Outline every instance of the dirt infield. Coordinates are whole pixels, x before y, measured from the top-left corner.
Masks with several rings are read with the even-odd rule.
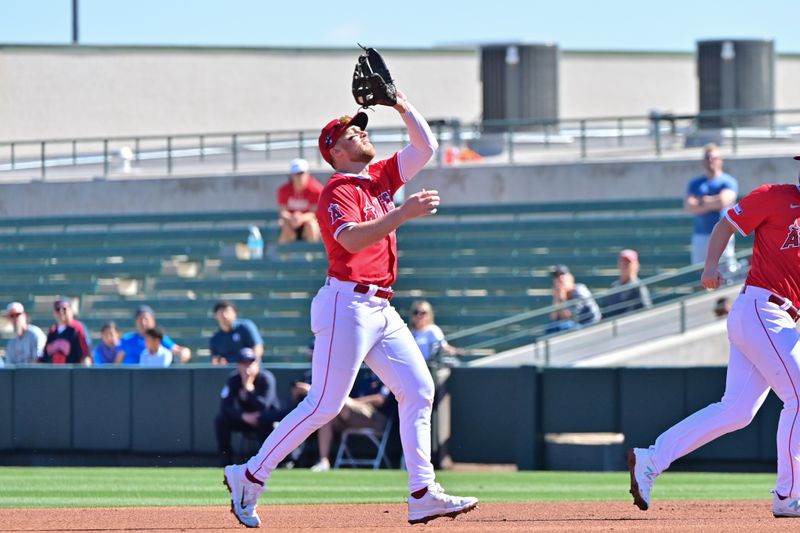
[[[426,525],[409,526],[405,520],[405,504],[284,506],[261,505],[259,509],[263,522],[262,529],[285,532],[313,531],[338,532],[367,531],[396,532],[445,530],[471,532],[574,532],[578,531],[661,532],[701,531],[705,533],[738,532],[785,531],[800,527],[800,520],[772,518],[770,501],[717,502],[657,502],[650,511],[641,512],[628,502],[534,503],[484,503],[476,510],[455,519],[438,519]],[[226,507],[180,507],[130,508],[51,509],[0,509],[0,531],[17,532],[136,531],[153,532],[200,531],[205,532],[243,530]]]

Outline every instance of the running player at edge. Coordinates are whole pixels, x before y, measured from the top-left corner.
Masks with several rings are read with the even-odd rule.
[[[311,388],[306,398],[285,418],[263,443],[258,453],[245,464],[225,467],[225,482],[231,492],[232,512],[242,524],[252,528],[261,525],[255,506],[277,464],[315,431],[339,413],[352,387],[361,363],[365,362],[392,391],[398,400],[400,434],[409,480],[408,523],[423,523],[441,516],[454,517],[475,508],[478,502],[477,498],[449,496],[436,481],[431,459],[431,413],[434,390],[432,378],[420,351],[405,323],[390,303],[397,274],[397,250],[395,230],[407,221],[434,214],[440,201],[437,191],[423,191],[410,195],[399,208],[391,201],[395,192],[418,173],[434,154],[438,144],[425,120],[398,90],[396,108],[407,128],[411,143],[389,158],[372,163],[376,153],[365,129],[369,118],[362,112],[330,121],[322,130],[318,141],[321,155],[336,171],[324,187],[317,208],[317,217],[329,261],[328,278],[311,303],[311,328],[315,336]]]
[[[771,388],[783,403],[777,431],[777,480],[773,495],[773,516],[800,518],[800,354],[800,335],[796,328],[800,303],[800,184],[767,184],[757,188],[728,210],[712,231],[701,282],[706,289],[717,289],[723,281],[718,269],[718,262],[733,232],[737,231],[744,236],[755,233],[752,266],[742,290],[733,305],[727,320],[730,351],[725,392],[720,402],[712,404],[693,414],[661,434],[650,448],[635,448],[629,451],[628,460],[634,504],[642,510],[648,510],[653,482],[674,461],[722,435],[747,426],[763,403]]]

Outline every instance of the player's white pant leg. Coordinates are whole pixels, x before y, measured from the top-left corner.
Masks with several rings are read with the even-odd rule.
[[[431,460],[431,413],[434,394],[434,385],[430,372],[416,343],[406,325],[393,307],[387,303],[384,310],[387,334],[370,350],[365,361],[394,394],[398,402],[400,435],[409,478],[410,493],[429,486],[435,482],[435,475]]]
[[[263,443],[258,453],[247,462],[248,470],[258,479],[265,480],[283,459],[315,431],[334,417],[340,412],[352,388],[359,369],[368,350],[377,340],[384,321],[378,307],[364,304],[358,296],[351,292],[339,292],[327,286],[321,289],[312,301],[311,312],[311,323],[315,338],[312,366],[312,385],[306,398],[284,418]]]
[[[769,391],[768,386],[757,369],[733,343],[730,348],[729,364],[727,370],[725,391],[721,401],[710,405],[692,414],[660,435],[654,445],[650,447],[652,461],[658,472],[664,471],[676,460],[724,434],[743,428],[749,424],[765,400]]]
[[[800,337],[793,321],[778,306],[767,301],[769,293],[761,289],[747,286],[747,292],[737,299],[736,304],[742,304],[742,319],[738,330],[730,332],[731,337],[759,370],[767,383],[781,400],[784,406],[780,416],[777,435],[777,454],[778,472],[776,491],[783,496],[800,497]]]

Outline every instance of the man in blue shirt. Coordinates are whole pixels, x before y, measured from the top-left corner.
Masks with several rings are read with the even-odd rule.
[[[232,302],[220,301],[215,304],[213,311],[220,328],[211,338],[209,342],[212,364],[219,364],[237,363],[242,348],[251,348],[259,361],[264,352],[263,340],[259,333],[255,324],[250,320],[238,318],[236,308]]]
[[[718,146],[714,144],[709,144],[704,147],[704,157],[703,162],[706,172],[690,181],[684,203],[685,210],[689,213],[694,215],[694,221],[691,245],[691,264],[704,263],[709,239],[712,229],[728,209],[736,203],[738,192],[738,184],[736,179],[723,171],[723,162]],[[734,272],[737,267],[736,265],[733,236],[723,254],[729,270]]]
[[[120,347],[115,362],[124,364],[139,365],[141,353],[145,348],[145,340],[144,335],[146,331],[156,326],[155,316],[152,308],[146,305],[141,305],[137,310],[135,317],[135,322],[137,331],[125,334],[120,341]],[[168,336],[164,334],[161,345],[170,350],[175,358],[182,363],[186,363],[191,357],[191,349],[178,345]]]

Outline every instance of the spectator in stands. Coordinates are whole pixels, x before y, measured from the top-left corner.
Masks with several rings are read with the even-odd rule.
[[[718,146],[714,143],[705,145],[703,161],[705,173],[692,179],[688,185],[684,203],[685,210],[694,216],[694,221],[691,245],[691,264],[704,263],[708,244],[712,229],[728,209],[736,203],[738,192],[738,183],[736,179],[723,171],[723,160]],[[732,236],[723,254],[728,270],[732,272],[738,269],[735,257],[734,239]]]
[[[101,329],[101,342],[93,349],[93,358],[95,366],[99,366],[116,363],[116,356],[120,349],[120,334],[115,322],[111,321],[105,323]]]
[[[462,355],[462,351],[450,345],[446,340],[441,328],[434,323],[434,312],[431,304],[424,300],[418,300],[411,303],[409,328],[426,362],[444,355],[450,359]]]
[[[620,292],[616,292],[607,296],[603,300],[603,309],[602,314],[604,318],[621,315],[637,309],[650,308],[652,303],[648,288],[640,282],[638,275],[640,268],[638,253],[632,249],[624,249],[619,253],[618,260],[619,278],[611,286],[612,290],[623,287],[629,287]]]
[[[14,334],[7,344],[6,351],[7,363],[15,365],[35,363],[42,357],[47,337],[41,329],[28,322],[28,316],[21,302],[10,302],[6,309],[6,315],[11,323]]]
[[[719,319],[726,319],[731,309],[731,303],[728,297],[721,297],[716,300],[714,309],[713,310],[715,317]]]
[[[55,322],[48,331],[46,342],[41,361],[46,363],[61,364],[83,364],[91,367],[92,361],[88,334],[84,325],[74,318],[74,309],[70,299],[63,297],[58,297],[54,303],[54,312]]]
[[[228,301],[218,301],[213,308],[214,314],[220,329],[210,338],[209,343],[212,364],[221,364],[236,363],[242,348],[251,348],[259,360],[262,356],[264,349],[263,341],[256,326],[251,320],[238,318],[236,309],[233,303]]]
[[[277,190],[277,202],[280,210],[279,221],[281,228],[278,242],[283,243],[301,240],[316,242],[320,239],[320,233],[315,213],[320,194],[323,186],[308,172],[309,167],[307,161],[303,159],[295,159],[290,162],[289,181]]]
[[[553,305],[568,303],[570,304],[551,313],[552,324],[547,328],[546,333],[553,333],[596,323],[602,318],[599,308],[590,291],[586,285],[575,282],[575,278],[566,265],[556,265],[551,268],[551,273],[553,281],[552,291],[553,295]]]
[[[124,364],[137,365],[140,363],[140,357],[145,348],[145,340],[144,336],[146,331],[156,326],[156,321],[154,312],[150,306],[146,305],[141,305],[137,310],[135,317],[136,331],[124,335],[121,340],[119,353],[117,353],[116,362]],[[191,349],[178,345],[168,336],[165,334],[162,340],[162,345],[171,351],[174,357],[182,363],[186,363],[191,357]]]
[[[139,366],[143,367],[158,368],[164,368],[171,365],[173,358],[172,351],[163,346],[164,332],[160,327],[155,326],[146,330],[144,334],[145,347],[140,356]]]
[[[277,395],[275,377],[270,371],[260,368],[260,360],[251,348],[242,348],[237,358],[237,370],[231,374],[221,392],[220,412],[215,419],[215,428],[219,452],[222,461],[227,465],[233,462],[231,440],[232,432],[256,432],[261,442],[271,432],[276,422],[280,421],[287,411],[281,408]]]
[[[330,455],[334,434],[346,429],[367,428],[378,430],[385,428],[388,418],[395,406],[394,398],[389,390],[371,370],[366,370],[357,378],[349,397],[345,400],[345,405],[337,416],[317,430],[317,436],[319,455],[319,461],[311,467],[312,472],[330,471]],[[310,383],[298,382],[294,384],[293,392],[294,400],[299,401],[305,397],[310,389]]]

